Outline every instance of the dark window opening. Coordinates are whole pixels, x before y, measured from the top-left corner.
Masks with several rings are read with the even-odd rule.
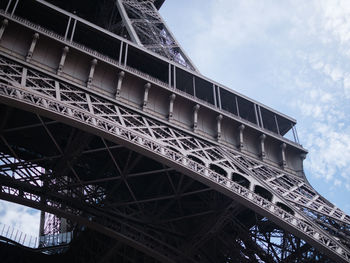
[[[187,156],[187,158],[200,164],[204,166],[205,166],[205,165],[204,161],[203,161],[197,157],[192,155],[188,155],[190,156]]]
[[[90,1],[82,0],[69,0],[71,1],[63,0],[45,0],[61,8],[82,18],[107,30],[114,33],[127,38],[128,36],[126,30],[121,21],[122,21],[120,14],[114,0],[88,0]]]
[[[276,115],[278,116],[276,116],[279,129],[280,133],[282,136],[286,134],[292,127],[294,124],[294,123],[287,119],[282,117],[283,116]]]
[[[214,164],[210,164],[210,169],[221,175],[226,177],[227,176],[227,172],[222,168]]]
[[[176,68],[176,88],[187,93],[191,95],[194,95],[193,82],[193,75],[185,71],[178,68]]]
[[[170,66],[171,84],[170,82],[171,87],[174,87],[174,71],[175,69],[173,65]]]
[[[263,122],[263,127],[266,129],[271,131],[275,133],[278,133],[276,121],[275,114],[272,112],[263,108],[259,108],[261,109],[261,113]]]
[[[221,105],[222,109],[231,113],[235,115],[238,115],[237,110],[236,99],[234,94],[226,90],[222,89],[220,89],[220,93]]]
[[[68,21],[68,17],[58,12],[35,1],[26,0],[24,1],[19,1],[16,9],[15,14],[16,15],[30,21],[56,33],[64,37]]]
[[[171,147],[168,147],[169,149],[177,153],[181,153],[180,154],[182,153],[176,148],[174,147],[169,146]]]
[[[255,188],[254,192],[265,199],[270,200],[268,201],[272,201],[272,197],[273,197],[272,193],[269,192],[269,191],[262,187],[258,185],[256,185]]]
[[[195,91],[196,97],[202,100],[210,103],[214,105],[214,97],[213,84],[209,82],[195,76]]]
[[[277,202],[276,205],[285,211],[293,215],[294,215],[294,212],[291,208],[284,204],[279,202]]]
[[[127,61],[127,65],[138,70],[147,74],[166,83],[168,83],[168,78],[169,72],[168,63],[167,63],[152,56],[131,46],[129,46],[128,50]]]
[[[9,0],[4,0],[6,1],[0,1],[0,9],[5,10],[8,4]]]
[[[239,97],[237,97],[238,106],[239,110],[239,116],[244,119],[256,124],[257,124],[256,116],[255,111],[254,103],[251,102],[243,98]]]
[[[232,176],[232,180],[237,183],[246,188],[249,189],[250,185],[250,181],[241,175],[236,173],[233,173]]]
[[[75,31],[73,40],[76,42],[81,44],[111,58],[115,60],[119,60],[120,49],[121,41],[108,36],[108,35],[102,33],[89,27],[84,24],[78,22]]]

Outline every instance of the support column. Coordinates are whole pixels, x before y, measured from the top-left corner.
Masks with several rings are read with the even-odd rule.
[[[142,109],[145,110],[147,109],[148,100],[148,96],[150,88],[151,88],[151,84],[150,83],[146,83],[144,86],[144,98],[142,106]]]
[[[28,53],[26,57],[26,61],[29,62],[30,62],[31,59],[36,45],[38,38],[39,40],[39,35],[38,33],[34,33],[30,47]]]
[[[281,162],[280,164],[283,169],[285,168],[287,164],[286,163],[286,157],[285,153],[286,145],[285,143],[282,143],[280,147],[281,147]]]
[[[1,24],[0,33],[0,41],[1,41],[3,34],[8,24],[8,20],[7,19],[3,19]]]
[[[300,156],[300,166],[298,167],[299,169],[298,173],[300,173],[304,176],[305,176],[304,173],[304,165],[303,163],[306,158],[306,153],[301,153]]]
[[[197,104],[193,107],[193,131],[195,132],[197,131],[198,121],[198,112],[200,108],[200,106],[201,105]]]
[[[174,103],[176,96],[175,94],[171,94],[169,97],[169,109],[168,120],[171,121],[173,117],[173,113]]]
[[[87,87],[90,87],[92,83],[95,70],[96,65],[97,63],[97,59],[93,59],[91,62],[90,70],[88,79],[87,83]]]
[[[219,142],[221,138],[221,124],[223,117],[221,114],[216,117],[217,123],[217,133],[216,137]]]
[[[238,137],[239,141],[238,139],[239,143],[238,146],[239,150],[243,150],[244,148],[244,139],[243,132],[245,128],[245,126],[246,125],[242,124],[238,127],[239,133],[239,139]]]
[[[57,75],[61,75],[65,62],[67,54],[69,51],[69,47],[67,46],[65,46],[62,51],[62,53],[61,57],[57,71]]]
[[[122,86],[122,82],[125,76],[125,72],[123,71],[122,71],[118,73],[118,80],[117,87],[115,95],[115,99],[116,99],[121,96],[120,95],[120,94]]]
[[[260,154],[259,154],[262,160],[264,160],[266,156],[265,149],[265,142],[266,136],[267,135],[263,134],[259,137],[260,143]]]

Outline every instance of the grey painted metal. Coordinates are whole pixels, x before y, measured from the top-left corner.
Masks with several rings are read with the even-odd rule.
[[[99,53],[79,44],[72,42],[65,42],[64,38],[54,33],[20,18],[13,16],[8,18],[18,22],[22,23],[30,28],[35,30],[46,36],[52,37],[56,40],[58,40],[66,44],[66,46],[76,49],[94,57],[102,61],[112,65],[122,66],[116,61]],[[168,85],[160,81],[159,80],[139,71],[124,65],[124,70],[148,80],[163,88],[169,89]],[[219,108],[213,108],[213,106],[179,90],[174,90],[173,92],[187,99],[191,99],[192,101],[201,105],[208,109],[213,110],[219,112]],[[258,126],[252,124],[244,120],[245,119],[238,118],[232,114],[225,111],[221,110],[222,115],[236,120],[245,124],[245,126],[250,127],[256,129]],[[280,136],[277,136],[270,132],[264,129],[264,133],[265,133],[279,140],[281,140],[288,144],[298,148],[304,152],[307,151],[300,146],[301,145],[297,145],[286,139]],[[174,82],[176,85],[176,79],[174,75]],[[129,45],[127,42],[125,45]]]
[[[198,77],[213,83],[223,89],[231,93],[237,94],[236,95],[277,114],[278,115],[289,120],[294,124],[296,124],[296,120],[290,117],[256,101],[248,97],[222,85],[194,71],[190,71],[186,68],[164,57],[154,53],[131,42],[123,38],[89,22],[79,17],[57,7],[45,1],[41,0],[35,0],[38,2],[69,17],[73,18],[77,21],[84,24],[89,27],[93,28],[107,35],[120,40],[122,43],[130,45],[141,50],[145,53],[147,53],[157,58],[184,70]],[[48,36],[53,37],[60,41],[64,41],[64,39],[59,35],[47,29],[43,28],[24,19],[13,15],[7,15],[7,13],[0,9],[0,11],[3,15],[11,20],[17,21],[39,32],[42,31],[43,34]],[[85,46],[73,42],[72,44],[76,46],[76,47],[80,47],[83,51],[88,52],[104,60],[111,61],[115,61],[109,57],[108,57],[88,48]],[[210,105],[211,107],[214,105]]]
[[[0,71],[1,75],[0,100],[4,103],[18,106],[27,110],[50,116],[72,125],[80,127],[122,144],[150,157],[154,158],[190,176],[227,195],[231,196],[244,205],[266,216],[285,229],[301,237],[317,248],[324,250],[334,259],[344,262],[348,262],[350,258],[350,252],[341,242],[339,238],[321,227],[318,222],[309,212],[313,211],[346,225],[350,224],[350,217],[324,199],[302,178],[254,160],[237,151],[190,136],[183,132],[153,120],[143,113],[138,113],[121,104],[109,101],[89,93],[83,89],[58,81],[59,90],[64,101],[57,99],[56,88],[56,80],[32,70],[28,69],[27,82],[31,85],[22,86],[20,81],[24,67],[2,58]],[[211,169],[208,164],[214,164],[221,167],[228,173],[236,173],[248,179],[254,186],[259,185],[273,193],[273,201],[269,201],[250,190]],[[282,202],[294,211],[294,215],[278,207],[277,202]],[[193,155],[204,162],[206,166],[189,159],[187,155]],[[7,188],[2,186],[2,191],[11,194],[18,195],[18,193],[8,192]],[[87,94],[91,99],[91,108],[88,107]]]
[[[120,7],[121,13],[129,32],[138,45],[142,45],[156,53],[161,55],[182,65],[191,70],[198,71],[197,69],[176,40],[155,7],[153,1],[123,0],[118,0],[118,9],[121,2],[124,7]],[[134,18],[129,18],[128,12],[134,16]]]
[[[116,3],[117,6],[122,18],[124,24],[133,42],[134,42],[138,45],[143,46],[128,16],[123,5],[122,0],[117,0]]]
[[[105,139],[125,147],[157,161],[169,167],[152,172],[175,170],[207,186],[203,191],[213,189],[235,200],[213,227],[213,232],[222,227],[224,221],[231,219],[240,208],[235,202],[264,216],[282,228],[303,239],[338,262],[350,262],[349,239],[350,217],[320,195],[312,188],[303,174],[302,163],[306,151],[300,146],[236,116],[232,116],[208,103],[171,87],[172,80],[176,88],[176,65],[168,60],[162,60],[168,62],[169,84],[127,65],[128,46],[137,47],[129,41],[121,40],[120,54],[125,50],[124,64],[119,62],[73,41],[73,31],[69,43],[66,38],[14,15],[15,6],[10,14],[2,13],[4,18],[1,29],[0,56],[0,103],[38,114],[40,123],[56,146],[61,157],[65,154],[49,130],[41,115],[102,137],[104,148],[117,166]],[[103,197],[103,189],[92,184],[116,179],[102,178],[83,183],[71,167],[75,183],[64,174],[58,179],[57,184],[73,186],[87,193],[82,204],[69,196],[67,191],[54,192],[46,191],[40,180],[45,175],[36,164],[21,160],[0,133],[1,140],[11,154],[0,153],[0,198],[24,204],[81,223],[130,245],[164,262],[177,262],[181,259],[192,260],[189,254],[209,239],[205,229],[199,232],[193,246],[188,254],[164,241],[160,233],[151,235],[138,226],[111,215],[94,204]],[[151,23],[164,23],[150,1],[120,0],[123,4],[142,12],[141,21],[150,16],[156,20]],[[24,27],[23,33],[29,44],[12,39],[10,44],[18,44],[15,48],[6,46],[8,22]],[[40,45],[43,38],[58,47],[57,63],[50,66],[43,56],[43,49]],[[77,21],[100,30],[96,26],[66,12],[69,18],[74,20],[74,29]],[[252,101],[261,126],[263,122],[260,107],[265,107]],[[230,129],[225,127],[234,121],[235,125],[229,141],[223,137]],[[109,75],[100,75],[106,68],[114,74],[111,84],[107,85]],[[249,186],[240,184],[234,177],[239,176],[249,182]],[[128,203],[139,206],[141,201],[137,200],[128,186],[133,200]],[[257,189],[262,189],[272,195],[270,199],[262,196]],[[83,62],[74,68],[69,59]],[[191,75],[195,86],[194,78],[201,76],[193,71]],[[238,116],[240,116],[240,109],[235,95]],[[142,54],[150,55],[147,50],[141,48]],[[74,151],[84,151],[82,145]],[[55,8],[42,0],[37,1]],[[221,105],[220,92],[217,100]],[[222,88],[213,82],[213,87]],[[172,43],[168,48],[177,46]],[[339,227],[333,227],[334,221]],[[114,37],[112,33],[104,32]],[[160,200],[165,197],[156,197]],[[131,23],[141,22],[136,20]]]

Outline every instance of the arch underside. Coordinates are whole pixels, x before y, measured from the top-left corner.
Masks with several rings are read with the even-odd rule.
[[[101,252],[112,259],[119,256],[136,263],[141,256],[152,262],[245,262],[309,262],[313,259],[328,261],[321,251],[333,259],[345,262],[349,260],[347,239],[334,236],[332,225],[347,231],[349,218],[322,198],[301,178],[270,167],[232,150],[223,148],[179,131],[115,102],[111,102],[79,88],[60,82],[28,68],[26,87],[21,86],[23,66],[2,58],[0,74],[1,126],[1,157],[0,170],[1,198],[37,208],[69,220],[69,227],[82,235],[92,235],[101,247]],[[277,201],[273,203],[248,188],[250,184],[257,185],[272,194]],[[228,174],[239,174],[251,183],[242,185],[229,178]],[[81,225],[89,226],[90,231],[82,230]],[[332,211],[327,217],[326,208]],[[85,244],[86,251],[92,244]],[[210,164],[220,168],[211,169]],[[292,186],[299,185],[296,190]]]

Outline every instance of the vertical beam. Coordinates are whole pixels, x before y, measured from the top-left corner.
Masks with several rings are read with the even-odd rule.
[[[193,96],[196,97],[196,89],[195,82],[195,78],[196,77],[192,76],[192,80],[193,90]]]
[[[276,114],[274,114],[275,126],[276,124],[277,131],[280,136],[280,131],[277,119]]]
[[[176,96],[175,94],[171,94],[169,98],[170,102],[169,100],[169,109],[168,120],[171,121],[173,117],[173,113],[174,103]]]
[[[15,4],[11,13],[11,17],[12,17],[17,7],[19,0],[16,0]]]
[[[281,150],[281,162],[280,164],[283,169],[286,167],[286,156],[285,152],[286,148],[286,143],[282,143],[280,146]]]
[[[12,1],[13,0],[9,0],[7,5],[5,9],[5,13],[7,13]]]
[[[238,137],[239,141],[238,139],[239,143],[238,146],[239,150],[243,150],[244,148],[244,136],[243,131],[244,133],[245,126],[246,125],[242,124],[238,127],[239,133],[239,139]]]
[[[174,84],[174,88],[175,90],[177,86],[176,81],[176,66],[173,66],[173,78]]]
[[[126,42],[125,48],[124,59],[124,63],[123,61],[125,67],[127,64],[128,50],[128,46],[129,46]]]
[[[266,136],[267,135],[263,134],[259,137],[260,143],[260,156],[262,160],[264,160],[266,156],[265,149],[265,142]]]
[[[200,106],[201,105],[197,104],[193,107],[193,130],[194,132],[197,131],[198,121],[198,112],[200,108]]]
[[[73,40],[76,27],[77,21],[78,20],[74,19],[73,27],[70,38],[70,42],[74,41]]]
[[[220,88],[221,87],[217,86],[217,92],[218,106],[221,110],[222,109],[221,98]]]
[[[237,115],[238,116],[240,117],[240,113],[239,108],[237,96],[235,96],[235,101],[236,105]]]
[[[62,51],[62,53],[61,57],[57,71],[57,75],[61,75],[65,62],[67,54],[69,51],[69,47],[67,46],[65,46]]]
[[[125,72],[123,71],[122,71],[118,73],[118,78],[117,87],[115,95],[115,99],[116,99],[121,96],[120,95],[120,94],[122,86],[122,82],[125,76]]]
[[[29,62],[30,62],[31,59],[36,45],[38,38],[39,40],[39,35],[38,33],[34,33],[33,36],[31,44],[28,52],[26,57],[26,61]]]
[[[93,59],[90,64],[90,69],[88,78],[87,83],[87,87],[90,87],[92,83],[94,75],[96,64],[97,66],[97,59]]]
[[[8,24],[8,20],[7,19],[3,19],[1,24],[0,33],[0,41],[1,41],[3,34]]]
[[[66,28],[65,35],[64,34],[64,39],[67,40],[67,38],[69,31],[70,26],[72,17],[70,15],[68,21]]]
[[[121,41],[119,53],[119,60],[118,61],[121,66],[122,61],[123,49],[124,43],[125,42]]]
[[[146,110],[148,102],[148,98],[150,87],[151,89],[151,85],[150,83],[146,83],[144,86],[144,97],[142,107],[143,110]]]
[[[256,124],[259,126],[260,126],[259,121],[257,110],[257,106],[254,102],[254,111],[256,120]]]
[[[213,83],[212,88],[213,86],[213,92],[214,104],[217,108],[218,102],[217,104],[216,91],[216,87]]]
[[[218,141],[220,141],[221,137],[221,125],[223,117],[221,114],[216,117],[217,123],[217,134],[216,136]]]
[[[168,63],[168,87],[171,88],[171,80],[172,76],[171,71],[171,65],[172,64]]]
[[[264,128],[264,124],[263,120],[260,106],[258,104],[258,114],[260,118],[261,126],[263,128]]]

